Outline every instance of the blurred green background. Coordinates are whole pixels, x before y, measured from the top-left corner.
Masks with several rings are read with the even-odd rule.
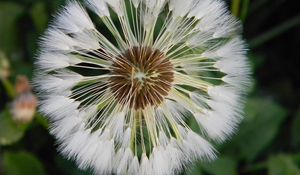
[[[183,174],[190,175],[300,175],[300,77],[300,50],[300,12],[297,0],[233,0],[227,2],[234,15],[240,18],[244,24],[244,37],[248,41],[250,49],[249,55],[253,68],[255,85],[248,99],[246,107],[246,116],[237,134],[229,141],[218,148],[220,158],[212,163],[199,163],[192,166]],[[48,123],[40,114],[35,113],[34,118],[23,121],[18,120],[13,116],[14,102],[18,102],[20,95],[18,88],[22,87],[22,82],[16,80],[23,74],[31,80],[33,72],[33,64],[37,50],[37,40],[53,17],[51,15],[65,3],[63,0],[0,0],[0,121],[0,175],[83,175],[91,173],[78,170],[72,161],[68,161],[59,155],[56,150],[57,145],[51,135],[47,132]],[[29,110],[35,111],[34,104]],[[30,90],[25,92],[33,95]]]

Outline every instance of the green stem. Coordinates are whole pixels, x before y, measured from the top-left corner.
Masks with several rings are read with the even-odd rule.
[[[249,11],[250,0],[243,0],[241,13],[240,16],[241,19],[244,23],[248,15]]]
[[[240,2],[240,0],[233,0],[231,8],[232,14],[237,17],[239,17]]]
[[[285,22],[277,27],[274,28],[269,31],[266,32],[253,39],[250,43],[251,48],[256,48],[262,45],[272,39],[282,34],[292,28],[298,25],[300,25],[300,15],[297,16]]]
[[[14,87],[9,80],[5,79],[1,79],[2,82],[6,91],[10,98],[14,98],[16,94],[15,93]]]

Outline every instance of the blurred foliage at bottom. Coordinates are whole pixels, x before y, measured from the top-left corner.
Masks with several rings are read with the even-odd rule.
[[[297,61],[300,57],[299,47],[300,43],[300,14],[296,1],[288,0],[233,0],[228,2],[234,14],[241,18],[244,24],[245,38],[250,42],[250,49],[249,56],[252,63],[256,83],[246,105],[246,113],[245,118],[236,135],[229,141],[219,147],[219,159],[213,162],[207,163],[199,162],[186,170],[185,175],[300,175],[300,110],[299,106],[300,96],[299,81],[300,73]],[[72,161],[67,160],[58,154],[55,140],[48,132],[48,123],[41,115],[36,112],[36,101],[34,93],[29,84],[30,79],[32,78],[34,57],[37,52],[37,39],[44,31],[53,13],[66,2],[60,0],[0,0],[0,7],[0,112],[0,175],[32,175],[59,174],[82,175],[91,173],[78,170]],[[22,115],[25,109],[27,115]]]

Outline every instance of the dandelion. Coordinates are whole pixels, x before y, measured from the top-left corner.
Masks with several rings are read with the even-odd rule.
[[[196,160],[211,161],[217,156],[213,144],[223,142],[234,133],[242,118],[243,100],[250,85],[250,72],[246,54],[246,46],[240,35],[241,25],[227,10],[225,3],[219,0],[88,0],[84,5],[72,0],[56,15],[55,19],[41,40],[41,52],[36,63],[38,67],[35,83],[39,90],[41,98],[40,110],[51,120],[51,133],[55,135],[60,144],[59,150],[68,158],[75,159],[81,169],[92,169],[97,174],[167,175],[176,174],[184,169],[187,165]]]

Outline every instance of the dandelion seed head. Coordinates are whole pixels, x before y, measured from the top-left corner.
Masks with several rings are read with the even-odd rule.
[[[187,166],[196,160],[209,161],[216,158],[216,151],[212,144],[224,142],[236,131],[243,115],[244,98],[251,84],[251,73],[246,55],[247,47],[240,35],[241,28],[240,22],[229,13],[224,2],[219,0],[87,0],[85,4],[70,0],[59,12],[41,40],[40,44],[41,52],[36,61],[37,69],[34,84],[40,93],[40,111],[48,117],[51,122],[50,131],[57,139],[60,144],[59,150],[65,156],[76,161],[80,169],[92,169],[95,174],[169,175],[179,173]],[[191,126],[193,122],[198,124],[196,128]]]

